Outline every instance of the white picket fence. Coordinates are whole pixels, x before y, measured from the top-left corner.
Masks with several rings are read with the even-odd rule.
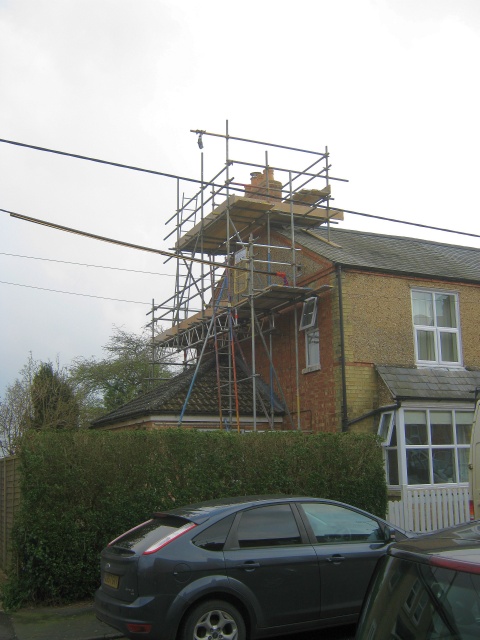
[[[427,532],[461,523],[468,522],[470,518],[469,513],[469,492],[468,487],[461,487],[457,486],[426,489],[414,488],[403,486],[400,501],[389,501],[388,506],[387,519],[392,523],[408,531]]]

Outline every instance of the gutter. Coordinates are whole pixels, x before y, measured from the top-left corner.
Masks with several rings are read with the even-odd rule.
[[[387,405],[379,407],[347,422],[347,427],[348,427],[363,420],[376,415],[383,412],[397,410],[401,406],[401,402],[397,401],[395,404]]]

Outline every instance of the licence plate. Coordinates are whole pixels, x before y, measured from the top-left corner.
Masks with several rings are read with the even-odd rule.
[[[103,582],[110,587],[116,589],[118,589],[119,585],[119,576],[106,572],[104,574]]]

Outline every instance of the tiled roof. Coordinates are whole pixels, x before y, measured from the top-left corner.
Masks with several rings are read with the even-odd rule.
[[[480,386],[480,371],[436,369],[418,369],[384,366],[376,366],[377,371],[395,398],[399,400],[413,399],[418,400],[452,400],[473,402],[475,398],[475,388]]]
[[[117,422],[146,416],[162,414],[180,416],[194,373],[194,367],[165,381],[154,389],[136,398],[93,422],[92,427],[98,427]],[[200,366],[187,406],[186,415],[193,416],[218,415],[219,410],[218,401],[216,364],[214,358],[205,359]],[[237,372],[238,386],[239,412],[241,416],[249,416],[253,415],[252,388],[251,379],[246,379],[248,375],[243,364],[237,360],[236,364]],[[266,405],[270,407],[270,394],[267,386],[257,375],[256,380],[257,394],[261,395]],[[220,385],[228,384],[228,369],[220,367]],[[274,396],[274,408],[276,415],[283,415],[284,409],[278,398]]]
[[[452,245],[413,238],[370,233],[338,228],[331,228],[329,234],[327,229],[323,227],[312,230],[295,230],[295,241],[301,245],[322,256],[334,263],[346,266],[391,272],[439,277],[445,279],[476,282],[480,282],[480,249],[456,245]],[[290,238],[290,229],[284,228],[281,233]],[[329,238],[331,242],[324,242]]]

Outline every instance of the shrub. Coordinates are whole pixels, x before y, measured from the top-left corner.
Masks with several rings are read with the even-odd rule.
[[[374,437],[354,434],[328,434],[308,435],[292,432],[241,435],[223,432],[201,432],[173,429],[162,431],[95,432],[91,431],[30,433],[22,440],[19,453],[22,482],[20,507],[13,533],[16,572],[11,571],[4,593],[4,606],[13,607],[26,602],[63,603],[91,596],[99,583],[99,553],[109,540],[149,517],[151,512],[220,497],[281,493],[331,498],[352,504],[381,516],[385,515],[387,500],[383,463],[379,445]]]

